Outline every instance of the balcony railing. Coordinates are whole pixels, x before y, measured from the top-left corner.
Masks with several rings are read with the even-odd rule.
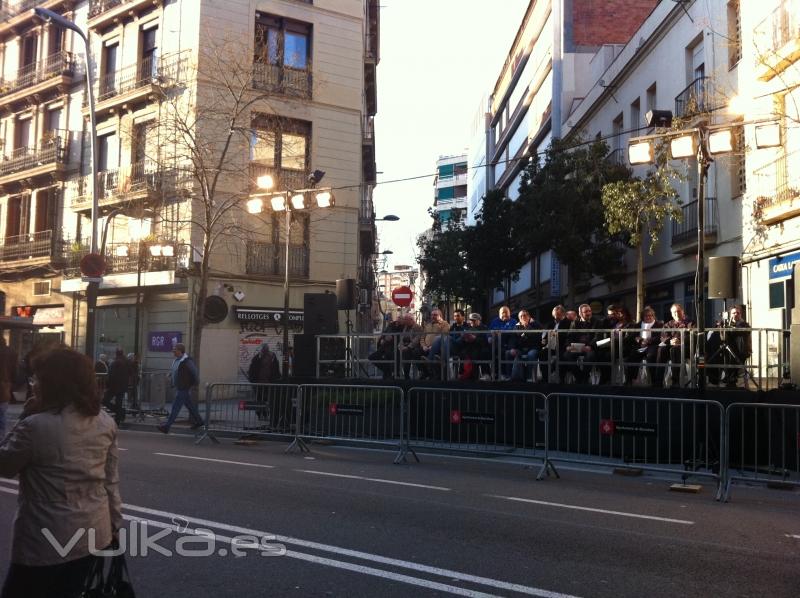
[[[762,218],[767,224],[779,221],[795,215],[800,211],[800,160],[800,150],[789,154],[783,154],[773,161],[759,168],[754,171],[756,199],[757,204],[762,213]]]
[[[18,148],[12,151],[11,155],[3,158],[0,162],[0,177],[28,170],[53,163],[65,163],[67,156],[67,139],[60,137],[54,137],[43,142],[38,146]]]
[[[269,276],[283,276],[285,272],[285,246],[268,243],[251,241],[247,243],[246,274]],[[309,278],[309,251],[304,245],[289,245],[289,276],[296,278]]]
[[[26,66],[18,70],[14,78],[10,80],[0,80],[0,98],[18,91],[59,76],[73,76],[75,67],[75,62],[72,54],[68,52],[57,52],[38,62]]]
[[[0,9],[0,20],[8,20],[28,10],[30,10],[42,3],[42,0],[20,0],[17,2],[12,4],[8,3],[2,3],[4,4]]]
[[[792,41],[800,41],[800,0],[782,0],[775,10],[754,28],[754,38],[757,54],[763,54],[768,51],[777,53]]]
[[[108,244],[105,249],[106,275],[142,272],[174,271],[187,262],[189,246],[173,239],[160,241],[160,245],[170,245],[175,248],[173,256],[153,256],[150,250],[151,243],[140,242],[136,241]],[[63,243],[62,255],[66,276],[71,277],[78,276],[80,272],[80,260],[90,251],[89,240],[69,241]]]
[[[39,232],[23,235],[0,238],[0,261],[6,262],[13,261],[47,258],[53,257],[55,254],[56,239],[52,230],[47,230]]]
[[[98,82],[97,100],[98,104],[111,98],[150,86],[164,87],[176,84],[183,78],[186,61],[186,56],[183,52],[160,57],[147,57],[138,62],[102,76]]]
[[[672,235],[671,244],[675,250],[696,248],[698,226],[697,213],[697,200],[696,200],[682,206],[682,222],[672,221]],[[709,196],[705,200],[704,229],[706,246],[712,245],[716,243],[719,229],[717,199]]]
[[[296,69],[291,67],[257,62],[253,64],[253,88],[273,92],[277,94],[306,98],[311,98],[312,80],[312,75],[309,69]]]
[[[607,155],[605,159],[607,163],[620,166],[627,166],[627,163],[624,148],[618,148],[613,150]]]
[[[438,176],[436,183],[437,190],[439,188],[467,185],[467,173],[458,173],[460,174],[448,175],[442,175]]]
[[[273,177],[274,185],[272,191],[278,192],[285,191],[290,191],[309,188],[309,183],[308,179],[309,173],[305,170],[297,170],[278,168],[264,165],[257,162],[250,162],[250,177],[254,189],[258,176],[269,175]]]
[[[707,112],[712,108],[713,85],[711,77],[699,77],[693,81],[680,93],[675,97],[675,116],[684,118],[693,116]]]

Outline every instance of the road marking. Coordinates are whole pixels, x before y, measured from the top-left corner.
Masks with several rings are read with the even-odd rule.
[[[232,532],[238,534],[254,535],[259,537],[270,536],[272,542],[295,545],[325,552],[330,552],[340,556],[346,556],[382,564],[467,582],[543,598],[575,598],[574,596],[527,586],[459,572],[452,570],[429,566],[373,554],[286,536],[274,534],[260,530],[231,525],[180,514],[126,504],[122,507],[128,510],[166,518],[170,521],[174,518],[181,518],[191,523]]]
[[[786,536],[787,537],[795,539],[800,539],[800,535],[789,534],[785,534]]]
[[[156,452],[155,455],[179,458],[219,463],[230,464],[269,469],[275,468],[275,466],[271,465],[235,461],[218,459],[176,454]]]
[[[414,483],[383,479],[344,474],[340,474],[313,470],[296,469],[293,471],[311,474],[349,479],[355,479],[380,483],[398,485],[444,491],[451,491],[451,488]]]
[[[695,522],[691,521],[653,516],[595,508],[551,502],[507,496],[489,494],[485,494],[485,496],[507,500],[560,508],[598,513],[633,518],[687,525],[694,525]]]
[[[495,595],[471,590],[441,583],[375,568],[290,550],[286,550],[283,556],[313,563],[351,571],[439,591],[472,598],[494,598]],[[174,526],[155,520],[124,515],[125,520],[145,522],[149,525],[166,529],[174,529]],[[213,538],[228,544],[232,544],[233,538],[215,533]],[[192,533],[191,529],[187,532]]]
[[[19,481],[15,479],[0,479],[0,482],[13,484],[14,485],[18,485],[19,483]]]
[[[130,449],[119,447],[118,446],[118,450],[121,451],[126,451]]]

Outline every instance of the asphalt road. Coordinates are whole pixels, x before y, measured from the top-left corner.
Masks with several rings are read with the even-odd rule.
[[[535,471],[518,464],[424,455],[420,464],[393,466],[393,453],[313,445],[311,455],[283,454],[284,443],[268,442],[244,446],[223,439],[221,445],[193,444],[191,436],[134,431],[120,432],[122,491],[129,534],[128,562],[138,596],[431,596],[435,595],[630,596],[797,596],[800,585],[800,503],[797,493],[738,487],[730,504],[715,503],[711,484],[695,495],[669,492],[669,482],[652,477],[626,478],[595,472],[560,468],[561,478],[535,482]],[[17,483],[4,479],[0,483],[0,527],[6,540],[0,547],[0,574],[5,576]],[[260,548],[243,546],[255,541]],[[140,541],[147,534],[152,544]]]

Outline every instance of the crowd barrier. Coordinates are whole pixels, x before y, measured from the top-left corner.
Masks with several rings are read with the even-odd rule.
[[[729,501],[733,482],[794,487],[800,486],[800,405],[733,403],[726,408],[716,401],[681,398],[577,393],[549,393],[496,389],[461,389],[414,386],[405,391],[401,387],[346,384],[212,384],[205,388],[205,432],[197,442],[221,432],[291,440],[287,450],[308,451],[310,441],[337,441],[396,449],[395,463],[405,462],[409,454],[419,462],[418,451],[529,459],[541,463],[538,480],[551,473],[558,477],[555,463],[567,463],[632,470],[645,470],[685,480],[696,478],[711,480],[716,484],[715,499]]]
[[[571,383],[575,382],[600,385],[658,386],[665,387],[696,387],[699,376],[695,357],[698,338],[697,330],[667,328],[643,330],[638,328],[559,330],[542,329],[497,331],[470,330],[440,334],[425,334],[419,331],[381,334],[317,335],[317,378],[340,377],[360,379],[462,380],[469,379]],[[776,329],[732,328],[709,328],[704,332],[706,351],[704,373],[708,383],[729,386],[741,385],[752,390],[768,390],[778,387],[789,369],[785,353],[787,331]],[[420,341],[425,335],[432,344],[427,354],[420,350]],[[676,340],[661,339],[662,333],[672,333]],[[339,339],[336,350],[326,350],[326,346],[335,346],[331,339]]]
[[[725,501],[729,500],[733,480],[786,488],[800,487],[800,405],[790,405],[759,403],[734,403],[728,406],[725,417],[725,435],[730,441],[731,448],[726,465]]]
[[[549,438],[548,449],[549,459],[554,462],[568,462],[675,474],[685,480],[694,477],[712,478],[717,484],[717,498],[721,495],[723,475],[723,456],[725,452],[724,419],[725,409],[717,401],[653,397],[552,393],[547,397]]]

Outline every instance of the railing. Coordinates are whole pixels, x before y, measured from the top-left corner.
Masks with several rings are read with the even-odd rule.
[[[296,69],[288,66],[274,65],[256,61],[253,65],[253,88],[277,93],[305,98],[311,98],[312,80],[312,75],[309,69]]]
[[[90,19],[116,7],[132,1],[133,0],[90,0],[89,7],[89,19]]]
[[[150,251],[150,244],[136,241],[107,244],[105,250],[106,274],[134,273],[138,271],[143,273],[176,270],[180,264],[184,263],[189,247],[174,240],[163,240],[161,245],[170,245],[175,248],[174,255],[170,256],[159,255],[154,257]],[[63,257],[67,276],[74,276],[79,274],[80,260],[90,251],[89,240],[80,241],[65,241],[63,251]]]
[[[43,0],[21,0],[13,4],[0,7],[0,19],[8,20],[26,11],[34,8],[40,4]]]
[[[681,222],[672,221],[672,245],[688,244],[694,242],[696,243],[698,223],[697,218],[697,199],[681,207],[683,217]],[[717,199],[713,197],[708,197],[705,201],[705,214],[704,223],[706,243],[713,240],[715,242],[719,230],[718,219]]]
[[[246,274],[270,276],[283,276],[285,272],[285,246],[269,243],[249,241],[247,245]],[[305,278],[309,277],[309,251],[305,246],[291,245],[289,249],[289,277]]]
[[[181,52],[162,57],[151,56],[143,59],[137,63],[104,75],[98,81],[97,101],[101,102],[120,95],[151,85],[159,86],[173,84],[181,80],[185,63],[185,53]]]
[[[777,8],[754,28],[754,35],[757,53],[763,53],[768,50],[779,52],[790,41],[800,39],[800,0],[782,0]]]
[[[371,199],[362,199],[360,204],[359,217],[360,222],[373,222],[375,216],[373,203]]]
[[[268,166],[255,162],[250,162],[250,178],[254,187],[259,176],[266,175],[272,176],[274,183],[273,189],[276,193],[283,191],[290,191],[309,188],[309,183],[308,178],[309,174],[307,170],[293,170]]]
[[[54,255],[54,238],[52,229],[29,234],[14,236],[9,236],[4,239],[0,239],[0,260],[5,261],[11,261],[50,257]]]
[[[8,95],[17,91],[34,85],[60,75],[74,75],[75,63],[72,53],[67,52],[57,52],[38,62],[26,66],[18,70],[13,80],[0,80],[0,97]]]
[[[24,147],[13,150],[10,156],[4,157],[0,165],[0,177],[52,163],[64,163],[67,158],[67,139],[60,137],[54,137],[43,142],[37,147]]]
[[[437,179],[436,187],[438,188],[455,186],[466,185],[467,183],[467,173],[459,173],[461,174],[449,175],[440,175]]]
[[[789,164],[795,164],[800,157],[800,150],[789,154],[783,154],[777,159],[755,170],[756,180],[756,192],[759,204],[763,208],[773,207],[800,197],[800,171],[790,168]]]
[[[712,78],[708,77],[699,77],[693,81],[681,92],[675,97],[675,117],[689,117],[706,112],[712,108],[712,91],[713,89]]]
[[[627,166],[625,152],[624,148],[618,148],[613,150],[607,155],[605,159],[607,163],[615,165],[623,166]]]

